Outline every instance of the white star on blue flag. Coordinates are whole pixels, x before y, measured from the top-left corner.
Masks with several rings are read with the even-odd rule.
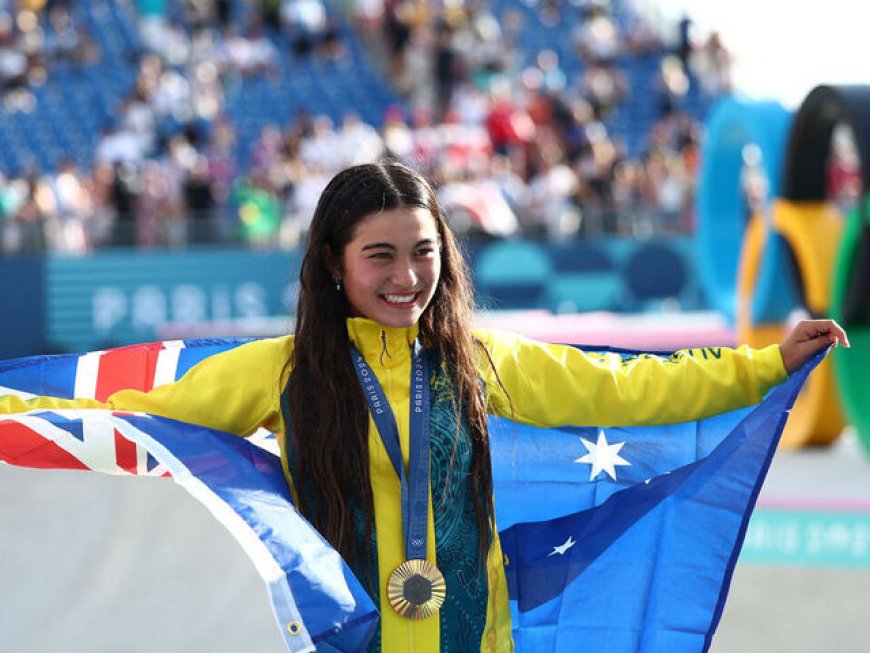
[[[594,480],[600,472],[605,471],[612,480],[617,480],[615,466],[632,464],[618,454],[626,442],[619,442],[612,445],[608,443],[603,429],[599,429],[597,443],[592,443],[584,438],[580,439],[589,452],[574,462],[591,464],[590,481]]]
[[[555,555],[564,555],[567,550],[574,546],[576,542],[573,538],[573,536],[569,536],[567,540],[562,544],[554,547],[552,552],[548,554],[548,557]]]

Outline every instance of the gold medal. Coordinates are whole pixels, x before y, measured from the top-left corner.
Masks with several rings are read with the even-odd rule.
[[[442,574],[434,565],[423,559],[413,559],[400,564],[391,574],[387,584],[387,595],[389,603],[396,612],[406,618],[417,620],[427,618],[439,610],[446,597],[446,583]]]

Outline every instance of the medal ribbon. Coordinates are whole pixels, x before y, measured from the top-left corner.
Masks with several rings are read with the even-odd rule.
[[[429,430],[429,391],[428,368],[419,339],[414,341],[412,351],[410,398],[410,444],[408,474],[406,474],[402,457],[398,426],[384,391],[373,371],[357,348],[351,344],[351,355],[355,371],[361,385],[379,434],[396,473],[400,480],[403,529],[406,559],[426,559],[430,449]]]

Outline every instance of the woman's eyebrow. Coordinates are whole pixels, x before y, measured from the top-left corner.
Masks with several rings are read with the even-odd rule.
[[[388,242],[376,242],[364,245],[361,249],[361,251],[365,251],[373,249],[383,249],[398,250],[397,246]],[[418,241],[414,246],[415,248],[426,245],[431,245],[435,244],[436,240],[429,238]]]
[[[378,249],[385,248],[395,250],[397,249],[395,245],[387,242],[377,242],[365,245],[361,248],[363,252],[364,251],[372,249]]]

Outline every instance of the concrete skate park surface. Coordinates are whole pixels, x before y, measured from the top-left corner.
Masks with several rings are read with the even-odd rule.
[[[280,653],[284,646],[273,619],[265,587],[239,546],[203,507],[168,479],[111,477],[80,472],[26,470],[2,465],[0,469],[0,648],[3,653],[135,653],[158,650],[221,653]],[[731,586],[728,602],[711,650],[715,653],[832,651],[862,653],[870,650],[870,459],[848,428],[831,448],[777,452],[761,494]],[[682,346],[728,344],[728,332],[710,316],[699,316],[678,343],[668,339],[679,329],[663,329],[658,343],[634,343],[611,328],[606,341],[618,346],[670,349]],[[575,333],[567,333],[562,341],[578,341]],[[596,335],[589,323],[585,335]]]

